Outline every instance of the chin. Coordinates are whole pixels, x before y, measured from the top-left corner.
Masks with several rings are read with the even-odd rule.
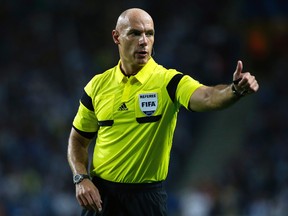
[[[144,65],[149,61],[150,57],[146,58],[140,59],[137,60],[139,65]]]

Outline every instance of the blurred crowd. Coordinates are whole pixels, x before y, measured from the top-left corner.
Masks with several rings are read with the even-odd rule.
[[[118,54],[111,37],[111,31],[116,23],[116,19],[123,10],[130,7],[140,7],[148,11],[154,19],[156,31],[154,58],[166,67],[176,68],[206,84],[230,83],[237,59],[242,59],[245,67],[250,69],[257,77],[260,84],[260,92],[253,96],[256,108],[247,124],[242,149],[228,161],[219,178],[202,182],[175,196],[172,191],[180,190],[175,184],[181,177],[181,169],[197,143],[200,126],[194,129],[193,125],[200,125],[206,115],[184,112],[180,115],[172,153],[170,174],[167,183],[168,192],[172,192],[169,201],[170,216],[243,216],[284,216],[288,214],[288,111],[287,71],[288,65],[288,2],[283,0],[232,0],[210,1],[206,0],[184,1],[186,0],[160,2],[149,0],[125,1],[59,0],[5,0],[0,2],[1,31],[0,52],[0,186],[0,216],[74,216],[79,215],[80,209],[75,197],[72,176],[66,157],[67,140],[75,113],[85,84],[93,75],[113,66],[118,62]]]

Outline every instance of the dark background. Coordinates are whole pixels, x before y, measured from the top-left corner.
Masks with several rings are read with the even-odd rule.
[[[288,2],[284,0],[227,0],[161,1],[139,0],[135,1],[49,0],[1,0],[0,5],[0,103],[0,216],[24,216],[79,215],[80,209],[76,201],[72,176],[66,158],[67,139],[83,88],[92,76],[114,66],[118,61],[118,51],[111,38],[111,32],[121,11],[131,7],[141,7],[150,13],[154,19],[156,32],[155,39],[155,60],[168,68],[174,68],[197,79],[204,84],[230,83],[238,58],[244,62],[244,71],[248,70],[256,76],[260,85],[259,93],[242,99],[238,104],[227,110],[208,113],[191,113],[181,109],[172,151],[170,172],[167,182],[167,188],[169,195],[169,216],[191,216],[220,215],[282,216],[287,214],[288,190],[288,145],[287,124],[288,116],[287,107],[288,26]]]

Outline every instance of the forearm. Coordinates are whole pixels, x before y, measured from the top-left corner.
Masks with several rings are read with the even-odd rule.
[[[217,85],[213,87],[210,87],[210,93],[208,101],[208,110],[215,110],[222,109],[226,108],[230,106],[240,99],[241,98],[234,93],[233,93],[232,89],[232,85],[226,85],[220,84],[222,85]]]
[[[206,86],[201,87],[194,92],[190,99],[189,106],[191,110],[201,112],[215,110],[223,109],[228,107],[235,103],[235,102],[239,100],[240,97],[238,97],[232,92],[231,85],[225,85],[221,84],[212,87]]]
[[[83,174],[87,174],[89,172],[87,171],[89,158],[88,157],[88,146],[90,142],[90,140],[84,138],[78,135],[76,131],[72,129],[69,139],[68,143],[68,147],[67,158],[71,169],[74,175],[75,174],[79,173]]]

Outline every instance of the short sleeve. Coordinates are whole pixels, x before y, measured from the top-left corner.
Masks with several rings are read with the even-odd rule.
[[[85,107],[82,103],[81,101],[76,115],[73,121],[73,126],[77,129],[84,132],[97,132],[99,125],[98,127],[98,122],[94,112]]]
[[[189,110],[189,101],[191,96],[196,89],[204,85],[198,82],[198,81],[187,75],[184,75],[180,81],[177,88],[176,93],[176,98],[178,102],[188,110]]]
[[[95,133],[96,133],[99,127],[98,125],[98,121],[95,114],[94,110],[93,103],[91,96],[90,97],[92,90],[92,83],[91,81],[85,86],[84,91],[82,97],[80,101],[78,110],[75,117],[74,118],[73,123],[73,127],[84,134]]]

